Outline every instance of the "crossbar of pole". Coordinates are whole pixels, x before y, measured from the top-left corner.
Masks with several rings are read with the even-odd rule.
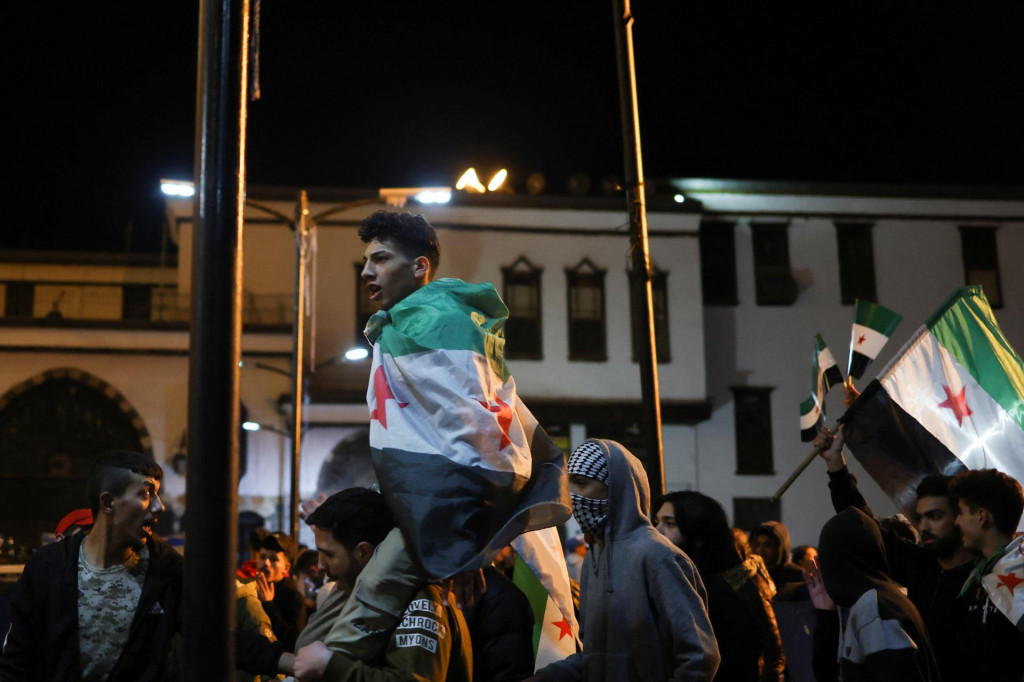
[[[249,0],[201,0],[199,10],[199,44],[197,77],[195,172],[196,190],[192,269],[192,313],[190,333],[188,432],[189,461],[186,490],[186,528],[187,548],[184,570],[183,621],[183,679],[228,682],[235,677],[235,596],[234,573],[237,549],[239,390],[239,368],[241,333],[242,250],[245,156]]]
[[[637,355],[640,370],[643,411],[641,426],[645,442],[645,463],[651,490],[656,494],[664,493],[664,469],[656,343],[644,182],[632,33],[633,18],[628,0],[613,0],[623,141],[625,189],[630,226],[630,244],[633,284],[631,288],[634,314],[633,324],[638,334]]]

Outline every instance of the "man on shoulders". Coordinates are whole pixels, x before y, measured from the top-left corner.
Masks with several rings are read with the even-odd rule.
[[[86,491],[95,523],[89,535],[78,534],[40,549],[29,562],[11,598],[12,622],[0,658],[0,680],[78,679],[89,680],[157,680],[163,676],[173,634],[178,630],[183,558],[151,532],[163,507],[159,495],[163,469],[143,454],[125,451],[113,451],[101,454],[92,467]]]

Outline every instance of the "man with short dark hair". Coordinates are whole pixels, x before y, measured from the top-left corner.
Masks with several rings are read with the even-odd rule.
[[[0,659],[0,680],[156,680],[163,677],[171,641],[178,627],[183,558],[151,533],[163,508],[159,495],[163,470],[149,458],[137,452],[113,451],[100,455],[92,467],[86,491],[95,525],[88,535],[78,534],[37,550],[12,592],[12,621]]]
[[[917,531],[920,537],[920,544],[903,539],[890,532],[882,532],[892,578],[907,588],[907,595],[919,611],[931,638],[941,674],[947,680],[968,679],[970,671],[964,667],[966,654],[957,640],[955,629],[962,616],[957,597],[971,569],[973,553],[963,545],[956,521],[959,511],[956,498],[949,489],[949,476],[931,475],[922,479],[916,490]],[[823,428],[815,440],[815,446],[827,445],[820,453],[826,463],[833,505],[837,513],[852,505],[874,518],[874,513],[858,489],[855,476],[848,469],[842,453],[844,427],[840,426],[834,435]]]
[[[304,681],[316,679],[357,681],[362,680],[411,679],[438,682],[446,681],[459,682],[471,679],[472,655],[465,621],[450,596],[443,596],[441,587],[437,583],[423,584],[406,605],[402,618],[396,628],[383,634],[386,641],[382,653],[370,660],[357,661],[333,652],[328,648],[343,603],[348,599],[359,576],[372,557],[376,548],[394,527],[394,520],[386,503],[379,493],[363,488],[350,488],[329,497],[306,519],[314,531],[321,569],[337,583],[332,593],[311,618],[298,643],[300,647],[293,662],[295,676]]]
[[[277,639],[287,651],[294,650],[296,639],[306,623],[307,614],[304,599],[291,572],[294,561],[295,545],[291,537],[284,533],[277,532],[267,534],[261,541],[257,564],[258,572],[255,578],[256,591],[265,612],[270,619],[272,628]]]
[[[971,678],[993,682],[1019,682],[1024,676],[1024,565],[1024,537],[1014,538],[1024,507],[1024,494],[1018,481],[996,469],[964,470],[954,476],[950,485],[951,493],[958,498],[959,512],[956,522],[961,532],[964,545],[981,554],[960,594],[966,606],[966,615],[959,623],[958,637],[968,657],[967,664]]]

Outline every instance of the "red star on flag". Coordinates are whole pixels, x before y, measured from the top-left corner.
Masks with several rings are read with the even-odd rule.
[[[398,402],[389,385],[384,371],[383,366],[378,366],[374,374],[374,388],[376,400],[376,407],[372,411],[370,416],[371,420],[378,420],[383,428],[387,430],[386,401],[390,399],[395,401],[399,408],[407,407],[408,403]]]
[[[1015,587],[1024,582],[1024,579],[1020,578],[1014,572],[1007,575],[1002,575],[998,574],[996,576],[999,580],[1001,585],[1007,587],[1013,596],[1014,594]]]
[[[501,400],[496,395],[495,399],[498,405],[492,405],[484,401],[477,401],[487,410],[498,415],[497,420],[502,433],[499,449],[502,449],[511,443],[508,433],[510,427],[513,419],[512,408]]]
[[[958,426],[962,426],[963,418],[973,414],[966,402],[965,392],[966,386],[961,387],[959,394],[954,395],[952,391],[947,385],[943,384],[943,388],[948,399],[938,405],[941,408],[948,408],[952,410],[958,421]]]
[[[865,335],[861,335],[858,339],[857,341],[857,345],[861,345],[866,341],[866,337]]]
[[[560,629],[559,641],[566,636],[572,637],[573,635],[570,625],[565,617],[560,621],[550,623]]]

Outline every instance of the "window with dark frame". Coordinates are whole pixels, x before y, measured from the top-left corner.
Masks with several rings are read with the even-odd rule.
[[[17,318],[32,319],[34,312],[34,283],[15,281],[6,283],[6,297],[4,313],[5,318]]]
[[[766,521],[777,521],[781,519],[781,501],[768,498],[745,498],[739,497],[733,499],[733,526],[749,532]]]
[[[1001,308],[1003,304],[996,237],[996,227],[986,226],[960,226],[964,268],[966,285],[981,285],[987,298],[993,308]]]
[[[540,284],[542,269],[534,265],[524,256],[520,256],[512,265],[502,268],[503,282],[503,299],[509,310],[509,318],[505,328],[505,356],[511,359],[543,359],[542,343],[541,289]]]
[[[796,300],[798,293],[796,282],[792,275],[789,252],[788,227],[787,223],[751,223],[755,275],[755,284],[756,304],[761,305],[792,305]]]
[[[844,223],[836,222],[841,299],[842,305],[853,305],[857,299],[877,301],[875,270],[874,265],[872,223]]]
[[[568,301],[569,333],[569,360],[598,361],[607,361],[604,282],[605,271],[597,268],[589,259],[585,258],[574,268],[566,269]]]
[[[773,387],[750,387],[731,387],[734,399],[736,454],[736,475],[774,475],[770,395]]]
[[[152,311],[153,285],[124,285],[122,300],[122,319],[131,320],[150,321],[152,317]]]
[[[371,316],[379,310],[379,306],[370,299],[370,294],[363,281],[361,275],[364,266],[361,262],[355,264],[355,289],[356,293],[355,345],[370,350],[372,346],[365,337],[363,333],[367,322]]]
[[[716,221],[706,220],[701,222],[699,233],[703,303],[707,306],[738,306],[735,242],[735,223],[730,221]]]
[[[664,363],[671,362],[671,350],[669,336],[667,289],[667,274],[657,268],[652,266],[651,286],[655,328],[655,343],[658,363]],[[635,305],[636,297],[631,294],[630,301],[631,320],[632,360],[637,363],[638,358],[637,353],[640,343],[639,325],[643,322],[637,319],[638,312]],[[630,268],[627,272],[631,287],[638,285],[637,279]]]

